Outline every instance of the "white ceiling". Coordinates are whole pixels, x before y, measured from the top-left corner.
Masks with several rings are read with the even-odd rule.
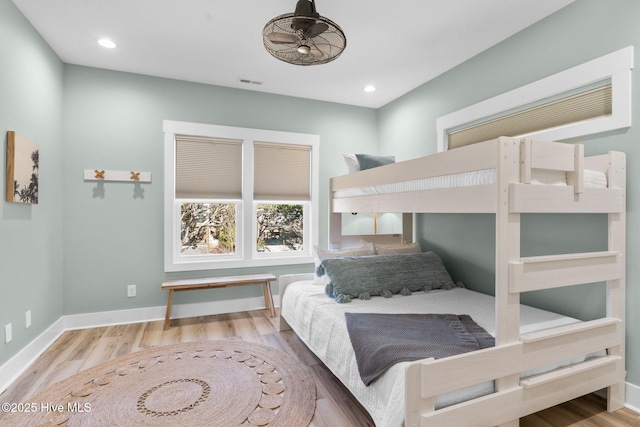
[[[341,26],[347,37],[347,46],[342,56],[328,64],[312,66],[294,66],[273,58],[264,50],[261,32],[266,22],[278,15],[293,12],[297,0],[12,0],[62,60],[67,63],[258,91],[368,107],[378,108],[569,4],[575,0],[316,0],[317,12]],[[95,44],[99,37],[111,37],[118,45],[118,49],[108,50]],[[369,83],[379,88],[371,94],[362,90]],[[239,79],[255,80],[263,84],[241,83]]]

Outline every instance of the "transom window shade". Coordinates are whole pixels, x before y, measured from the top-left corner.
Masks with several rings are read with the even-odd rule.
[[[176,198],[203,199],[242,199],[242,140],[176,135]]]
[[[305,201],[311,199],[310,187],[311,183],[311,147],[292,144],[283,144],[259,142],[254,142],[254,200],[296,200]]]
[[[610,83],[603,86],[549,102],[507,115],[450,132],[448,136],[448,145],[450,149],[488,140],[503,136],[516,137],[596,118],[610,116],[612,112],[612,86]]]

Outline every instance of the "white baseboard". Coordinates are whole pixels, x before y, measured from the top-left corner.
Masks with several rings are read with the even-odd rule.
[[[625,407],[635,412],[640,413],[640,386],[635,385],[627,382],[625,390],[625,400],[626,402]]]
[[[18,353],[0,367],[0,393],[4,392],[8,387],[12,383],[50,346],[60,337],[65,330],[63,318],[62,317],[37,337]]]
[[[63,316],[65,330],[81,329],[114,325],[145,322],[165,319],[166,306],[157,306],[155,307],[80,314]],[[240,299],[187,304],[173,304],[171,318],[184,318],[264,309],[264,297],[254,297]],[[279,306],[279,296],[274,294],[274,305]]]
[[[69,315],[63,316],[59,319],[7,362],[0,366],[0,393],[5,391],[33,362],[67,330],[82,329],[122,324],[138,323],[165,319],[166,306],[154,307]],[[172,306],[172,319],[264,309],[264,298],[259,297],[189,304],[177,304]],[[274,295],[274,305],[279,306],[279,295]]]

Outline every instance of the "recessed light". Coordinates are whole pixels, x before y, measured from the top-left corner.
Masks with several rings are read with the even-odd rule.
[[[376,87],[372,85],[369,85],[364,88],[365,93],[366,92],[374,92],[376,89]]]
[[[100,46],[107,48],[112,49],[117,47],[116,43],[111,40],[112,39],[104,38],[100,38],[102,39],[98,39],[97,42]]]

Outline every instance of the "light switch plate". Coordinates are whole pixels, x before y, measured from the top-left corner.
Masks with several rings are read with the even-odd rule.
[[[9,343],[12,339],[12,324],[10,323],[6,325],[5,326],[5,343]]]

